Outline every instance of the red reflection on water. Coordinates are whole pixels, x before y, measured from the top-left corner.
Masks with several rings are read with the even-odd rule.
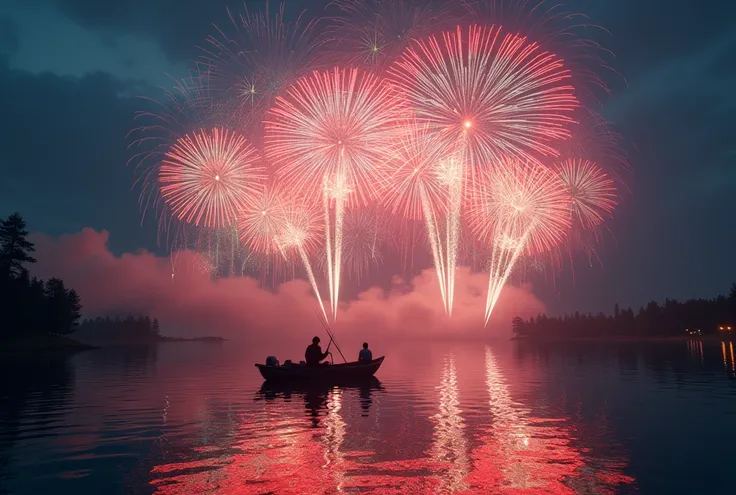
[[[467,453],[468,448],[464,428],[464,422],[459,404],[459,394],[454,355],[445,356],[440,388],[439,411],[433,418],[436,423],[432,453],[433,459],[439,463],[449,464],[442,474],[438,488],[441,491],[455,492],[466,488],[465,478],[470,470],[470,465]]]
[[[335,486],[331,470],[325,469],[325,456],[313,438],[317,430],[305,429],[303,425],[297,424],[294,419],[282,416],[282,411],[274,411],[275,407],[268,406],[265,413],[267,417],[259,426],[243,420],[239,426],[246,439],[216,450],[211,449],[203,459],[153,467],[151,484],[156,486],[156,493],[167,495],[201,493],[253,494],[270,492],[287,494],[316,493],[327,493]]]
[[[181,456],[189,460],[162,464],[151,469],[151,483],[157,493],[166,495],[200,493],[245,494],[311,494],[366,493],[383,494],[432,493],[482,494],[486,493],[531,494],[612,493],[616,486],[634,481],[623,474],[625,458],[593,458],[592,449],[580,447],[580,442],[607,441],[589,434],[566,418],[535,418],[532,409],[513,400],[508,382],[490,347],[486,347],[484,357],[485,373],[462,375],[462,384],[483,386],[487,391],[487,414],[474,423],[466,415],[464,403],[454,354],[445,354],[439,384],[435,375],[436,413],[426,412],[407,418],[402,416],[407,409],[420,409],[412,402],[392,409],[384,407],[380,417],[370,418],[379,438],[378,442],[364,439],[360,413],[351,414],[352,392],[335,387],[317,398],[307,399],[306,415],[301,400],[264,402],[263,409],[254,414],[243,415],[234,422],[236,431],[221,445],[205,445]],[[392,458],[403,442],[422,442],[411,435],[423,436],[432,443],[411,458]],[[366,446],[375,445],[375,451]]]
[[[615,485],[634,481],[620,473],[609,472],[603,473],[589,472],[583,452],[572,445],[572,436],[565,420],[557,418],[533,418],[530,410],[512,400],[507,384],[490,347],[486,347],[485,357],[486,377],[492,422],[481,439],[482,445],[472,452],[473,469],[466,479],[471,486],[470,493],[544,494],[613,493]]]

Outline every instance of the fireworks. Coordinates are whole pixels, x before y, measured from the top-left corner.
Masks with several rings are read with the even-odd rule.
[[[236,220],[242,205],[247,204],[261,189],[265,176],[262,168],[258,163],[258,156],[256,151],[244,138],[226,130],[216,128],[211,131],[204,130],[184,136],[167,152],[160,168],[158,179],[161,185],[161,194],[173,213],[184,222],[216,228],[232,225]]]
[[[204,59],[212,78],[214,87],[225,94],[239,112],[241,122],[247,125],[261,123],[263,114],[272,103],[274,97],[297,77],[307,71],[319,47],[316,40],[318,20],[307,20],[303,11],[293,23],[285,21],[284,2],[274,13],[266,1],[265,12],[252,12],[245,6],[245,12],[236,17],[228,10],[232,33],[218,28],[216,34],[208,38],[209,46],[204,51]]]
[[[278,98],[266,119],[266,154],[278,168],[277,177],[291,186],[296,194],[303,194],[310,198],[320,198],[326,182],[334,187],[349,187],[354,194],[348,194],[358,204],[366,204],[374,193],[370,190],[382,181],[378,165],[386,159],[392,142],[395,122],[400,115],[401,101],[376,77],[356,69],[347,70],[336,68],[330,71],[318,72],[299,80]]]
[[[308,254],[317,244],[317,233],[320,223],[318,211],[313,208],[311,204],[302,200],[294,199],[284,203],[285,220],[282,231],[276,236],[276,244],[285,252],[291,249],[296,250],[306,271],[324,318],[327,322],[327,315],[318,287]]]
[[[573,219],[584,229],[593,229],[602,223],[605,217],[611,214],[616,205],[616,192],[613,181],[593,162],[580,159],[568,159],[557,165],[557,170],[572,200]]]
[[[378,72],[382,72],[399,56],[413,39],[431,33],[445,25],[456,16],[451,10],[449,2],[441,3],[426,0],[335,0],[331,4],[340,14],[331,19],[332,25],[327,31],[327,39],[333,43],[339,43],[340,49],[336,58],[350,66],[357,64],[367,66]]]
[[[551,170],[540,165],[532,165],[508,159],[502,166],[486,171],[473,192],[474,200],[469,208],[469,220],[472,230],[482,240],[493,246],[490,264],[490,276],[485,319],[487,323],[503,287],[520,255],[525,254],[531,255],[551,250],[563,240],[571,226],[571,199],[562,180]]]
[[[385,226],[380,217],[374,209],[368,208],[348,210],[345,215],[343,229],[343,241],[342,245],[344,264],[343,268],[357,284],[372,268],[383,263],[382,246],[385,234]],[[327,271],[327,257],[325,252],[319,259],[319,266]]]
[[[390,79],[398,88],[419,121],[424,122],[444,153],[440,174],[448,192],[448,205],[444,235],[429,233],[430,237],[444,237],[435,259],[442,258],[446,268],[439,273],[447,314],[452,314],[455,266],[457,261],[463,197],[466,180],[473,183],[478,173],[509,157],[535,162],[539,156],[556,155],[556,150],[548,143],[569,137],[568,125],[572,122],[572,113],[577,106],[570,80],[571,76],[560,59],[522,37],[506,33],[499,27],[458,26],[455,31],[442,32],[441,37],[433,36],[418,42],[406,50],[389,72]]]
[[[582,36],[580,17],[547,0],[470,0],[458,3],[440,0],[332,0],[327,19],[288,15],[284,5],[229,15],[231,23],[209,37],[196,71],[168,92],[159,112],[140,112],[141,124],[132,133],[143,208],[154,205],[161,225],[178,235],[207,241],[197,248],[212,274],[258,271],[262,274],[286,267],[293,277],[301,263],[325,318],[327,313],[317,285],[324,279],[312,267],[322,268],[328,285],[332,318],[336,320],[343,274],[357,282],[383,261],[382,249],[388,244],[399,250],[404,264],[414,263],[414,245],[426,243],[435,268],[446,315],[452,316],[456,268],[461,263],[490,272],[485,317],[487,323],[503,287],[518,261],[525,273],[540,270],[542,255],[553,267],[562,250],[590,249],[589,237],[596,237],[614,210],[623,184],[615,168],[622,163],[618,138],[605,121],[579,102],[592,91],[605,87],[597,77],[595,64],[602,61],[600,46]],[[479,25],[463,24],[468,17]],[[181,263],[172,259],[172,272]]]
[[[400,100],[376,77],[360,71],[335,68],[331,71],[319,72],[299,80],[287,90],[285,96],[277,98],[266,123],[266,153],[277,167],[276,176],[290,186],[295,195],[316,200],[321,196],[325,211],[325,227],[328,262],[328,275],[333,316],[336,317],[340,283],[342,248],[342,227],[345,207],[350,204],[360,206],[367,203],[383,180],[379,164],[386,160],[391,146],[396,121],[401,114]]]
[[[578,105],[571,83],[571,72],[565,68],[561,59],[522,37],[504,32],[501,27],[459,26],[454,30],[417,42],[405,52],[389,71],[390,79],[402,92],[419,119],[431,125],[446,150],[456,150],[471,176],[481,167],[488,166],[509,156],[528,161],[535,160],[540,156],[556,156],[557,152],[550,142],[570,137],[568,126],[572,121],[572,113]]]
[[[286,214],[284,207],[284,201],[280,194],[272,187],[264,189],[253,201],[247,204],[241,209],[238,222],[241,240],[251,249],[258,252],[269,253],[278,247],[277,236],[285,230]]]

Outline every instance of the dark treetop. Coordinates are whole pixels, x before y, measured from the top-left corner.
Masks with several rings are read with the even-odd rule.
[[[25,265],[37,262],[31,255],[35,249],[33,243],[27,239],[28,233],[25,222],[18,213],[14,213],[0,223],[0,339],[31,339],[53,335],[66,335],[72,333],[76,328],[82,306],[78,294],[72,289],[67,289],[62,280],[55,278],[45,281],[31,278]]]
[[[557,317],[548,317],[543,314],[526,321],[519,317],[512,319],[513,333],[520,338],[579,338],[602,337],[666,337],[712,335],[730,335],[736,328],[736,284],[733,284],[728,297],[721,295],[712,299],[694,299],[683,302],[667,299],[662,306],[655,301],[650,302],[635,313],[631,308],[621,309],[616,304],[612,316],[600,313],[596,315],[575,313]]]

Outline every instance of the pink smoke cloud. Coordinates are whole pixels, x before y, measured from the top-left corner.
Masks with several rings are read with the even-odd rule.
[[[109,232],[85,228],[80,232],[55,238],[42,234],[33,234],[38,262],[33,267],[33,275],[43,278],[58,277],[80,294],[84,307],[84,315],[93,317],[114,314],[148,315],[160,319],[164,334],[175,336],[221,335],[229,339],[279,341],[291,336],[299,336],[299,346],[313,334],[324,335],[315,314],[316,301],[308,282],[298,279],[281,284],[273,291],[262,287],[257,280],[246,277],[222,278],[214,281],[199,270],[178,270],[173,278],[170,260],[145,251],[115,256],[108,248]],[[492,335],[509,336],[510,322],[515,315],[526,316],[544,311],[544,306],[531,291],[529,286],[505,288],[487,328],[483,328],[483,314],[488,281],[487,274],[474,274],[463,268],[457,270],[455,308],[451,319],[445,317],[434,269],[429,268],[408,282],[395,276],[389,289],[372,287],[360,293],[357,299],[343,302],[334,330],[343,337],[354,340],[396,337],[426,338],[481,337]],[[197,254],[187,251],[178,254],[177,265],[195,267],[202,263]]]

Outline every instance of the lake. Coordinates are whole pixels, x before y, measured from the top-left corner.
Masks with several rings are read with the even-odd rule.
[[[374,356],[388,355],[374,383],[355,388],[330,388],[304,391],[265,387],[253,363],[264,361],[268,352],[228,343],[166,343],[150,348],[104,349],[82,352],[68,358],[2,359],[0,389],[0,493],[159,494],[466,493],[560,494],[565,493],[629,493],[660,494],[725,493],[731,491],[736,437],[736,363],[733,344],[692,342],[637,344],[588,343],[584,344],[480,343],[476,342],[408,343],[373,348]]]

